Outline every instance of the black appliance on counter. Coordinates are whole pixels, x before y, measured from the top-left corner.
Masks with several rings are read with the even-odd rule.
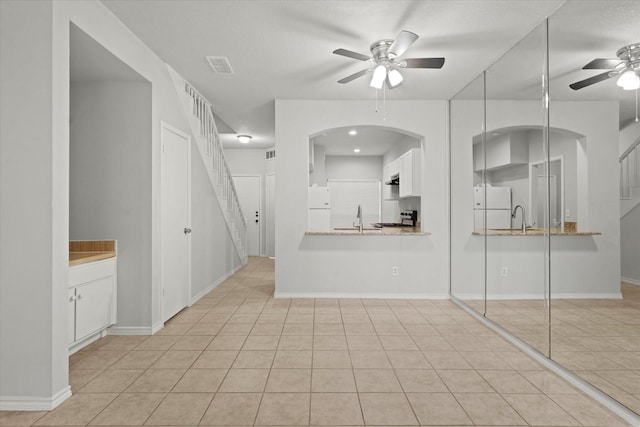
[[[373,226],[377,228],[388,227],[415,227],[417,220],[417,210],[405,210],[400,213],[401,222],[397,223],[374,223]]]

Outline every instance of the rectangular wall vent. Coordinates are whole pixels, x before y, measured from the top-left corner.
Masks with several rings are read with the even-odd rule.
[[[266,151],[266,158],[267,160],[274,159],[276,154],[275,149],[271,149]]]
[[[207,60],[213,69],[215,73],[224,74],[234,74],[233,70],[228,59],[229,58],[217,56],[206,56]]]

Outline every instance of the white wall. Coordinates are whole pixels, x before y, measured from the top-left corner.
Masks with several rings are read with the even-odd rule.
[[[191,281],[191,298],[192,302],[201,297],[242,265],[233,244],[230,239],[223,215],[207,173],[203,159],[193,141],[191,147],[192,188],[191,207],[191,254],[192,260]]]
[[[118,244],[118,327],[150,327],[151,315],[151,231],[151,164],[149,154],[152,148],[151,125],[151,84],[131,81],[73,83],[71,87],[70,112],[70,176],[69,239],[74,240],[95,240],[116,239]]]
[[[326,156],[326,180],[351,180],[355,179],[378,180],[382,180],[382,156]]]
[[[146,152],[146,167],[151,185],[150,194],[142,195],[150,203],[146,234],[150,251],[150,266],[151,286],[143,310],[148,313],[146,320],[149,330],[161,320],[159,223],[160,161],[160,122],[164,121],[184,131],[188,128],[165,64],[100,2],[67,0],[30,2],[6,0],[0,2],[2,37],[0,43],[1,134],[0,203],[0,278],[1,282],[0,315],[0,409],[51,409],[69,396],[68,379],[67,306],[69,218],[69,33],[71,21],[152,84],[151,143]],[[213,284],[230,272],[205,268],[202,279],[205,284]],[[231,243],[229,236],[217,241],[215,254],[226,253]],[[193,256],[193,271],[212,260]],[[207,193],[197,194],[204,187],[192,181],[194,201]],[[215,227],[215,220],[211,217],[210,227]],[[23,256],[27,248],[30,256]]]
[[[639,138],[640,138],[640,122],[631,122],[626,125],[620,130],[619,141],[619,156]]]
[[[620,220],[621,244],[621,273],[623,280],[637,284],[640,284],[640,205],[635,205],[637,206]],[[619,151],[620,156],[629,147],[640,138],[640,122],[632,122],[627,124],[624,128],[620,130]],[[638,194],[638,188],[633,191]]]
[[[387,101],[386,120],[372,108],[369,101],[338,101],[276,100],[277,179],[276,200],[276,296],[388,296],[407,297],[416,295],[446,297],[448,293],[447,272],[447,202],[446,143],[447,103],[443,101]],[[309,136],[326,129],[362,125],[373,125],[405,130],[424,139],[423,144],[422,210],[424,223],[431,236],[305,236],[306,222],[308,175],[308,143]],[[400,276],[392,277],[391,266],[399,266]]]
[[[69,62],[64,46],[58,46],[60,36],[54,25],[54,2],[0,1],[0,59],[0,206],[0,409],[21,408],[51,408],[69,396],[67,355],[68,207],[68,173],[60,172],[68,169],[68,145],[62,142],[68,133],[63,123],[68,123],[68,103],[60,103],[52,109],[53,100],[69,92],[68,79],[61,78]]]
[[[600,232],[599,236],[558,236],[551,239],[552,266],[552,293],[557,296],[585,296],[612,297],[619,296],[619,206],[618,199],[617,147],[607,142],[617,138],[618,106],[616,102],[555,102],[551,103],[551,123],[554,128],[565,129],[586,136],[588,161],[587,194],[588,218],[582,222],[581,230]],[[452,202],[452,294],[463,298],[480,297],[484,290],[484,236],[473,236],[472,191],[472,137],[481,132],[482,104],[476,101],[452,101]],[[488,292],[490,297],[525,296],[541,296],[543,292],[543,237],[492,236],[487,238],[487,262]],[[537,126],[541,116],[539,101],[488,101],[487,106],[493,119],[487,126],[488,130],[514,126]],[[508,267],[509,274],[507,278],[500,277],[500,267]]]
[[[620,222],[621,234],[621,275],[622,279],[628,282],[640,285],[640,205],[638,205],[628,213]]]

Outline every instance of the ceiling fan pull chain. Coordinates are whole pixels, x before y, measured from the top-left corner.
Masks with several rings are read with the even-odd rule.
[[[383,121],[386,121],[386,88],[383,84]]]

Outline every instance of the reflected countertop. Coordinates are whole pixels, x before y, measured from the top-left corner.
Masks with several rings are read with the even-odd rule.
[[[524,234],[520,228],[513,228],[511,229],[498,229],[478,230],[474,230],[472,234],[475,235],[504,236],[545,236],[545,229],[539,228],[528,228]],[[573,231],[563,230],[556,228],[551,228],[549,235],[566,236],[586,236],[601,235],[601,232],[581,231]]]

